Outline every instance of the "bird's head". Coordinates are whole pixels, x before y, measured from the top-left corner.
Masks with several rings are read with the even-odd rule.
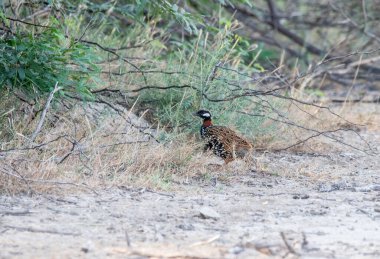
[[[206,120],[211,120],[211,113],[209,111],[203,110],[199,110],[198,112],[194,113],[194,115]]]

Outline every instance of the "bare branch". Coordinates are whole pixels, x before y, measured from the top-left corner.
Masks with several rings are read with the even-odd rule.
[[[40,120],[35,130],[30,138],[30,141],[33,142],[35,142],[34,141],[41,129],[43,125],[45,118],[47,112],[50,106],[50,105],[55,93],[63,88],[58,87],[58,83],[57,81],[54,88],[49,95],[47,100],[43,111],[42,112]]]
[[[48,26],[37,24],[32,23],[28,22],[18,19],[9,17],[5,17],[6,19],[17,22],[32,26],[36,27],[49,28],[53,28],[55,27]]]

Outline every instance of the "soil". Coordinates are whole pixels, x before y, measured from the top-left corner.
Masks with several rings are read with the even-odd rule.
[[[257,161],[261,166],[243,173],[236,173],[234,169],[240,162],[230,165],[230,172],[228,176],[216,174],[212,176],[178,182],[176,190],[164,192],[124,187],[115,187],[95,193],[75,193],[63,196],[0,196],[0,258],[151,258],[267,258],[380,258],[380,130],[364,130],[360,132],[373,146],[376,154],[367,154],[348,147],[318,154],[302,152],[257,153]]]

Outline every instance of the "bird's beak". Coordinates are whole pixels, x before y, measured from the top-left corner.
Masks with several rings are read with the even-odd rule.
[[[199,116],[196,112],[191,115],[195,116],[198,116],[199,118]]]

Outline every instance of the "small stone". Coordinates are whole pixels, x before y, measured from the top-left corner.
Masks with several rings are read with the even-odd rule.
[[[124,218],[122,217],[126,216],[121,213],[115,212],[117,213],[111,213],[110,216],[116,218]]]
[[[371,189],[367,186],[363,186],[365,187],[356,187],[355,190],[357,192],[371,192]]]
[[[215,177],[211,178],[210,182],[211,180],[211,186],[215,187],[217,184],[217,179],[218,178]]]
[[[367,192],[376,191],[380,191],[380,185],[376,184],[371,184],[373,185],[370,185],[358,187],[355,188],[355,191],[360,192]]]
[[[229,253],[237,255],[238,254],[242,253],[244,250],[244,248],[240,246],[235,246],[229,249]]]
[[[177,227],[183,230],[187,231],[191,231],[195,229],[195,227],[191,224],[185,223],[183,224],[177,225]]]
[[[87,241],[86,244],[85,244],[81,247],[81,251],[84,253],[88,253],[92,250],[94,250],[94,245],[92,241]]]
[[[316,210],[312,209],[311,211],[310,209],[310,214],[314,216],[319,216],[326,215],[327,213],[327,211],[323,210]]]
[[[203,207],[199,210],[200,213],[200,217],[204,219],[209,219],[209,218],[217,220],[218,219],[221,217],[220,214],[216,212],[216,211],[209,207]]]
[[[332,189],[331,185],[324,184],[320,184],[318,188],[318,191],[321,192],[331,192],[333,191],[333,187]]]
[[[310,196],[306,194],[295,194],[294,196],[293,194],[293,199],[308,199]]]
[[[380,214],[380,206],[376,207],[374,209],[375,212],[379,212]]]
[[[330,184],[320,184],[318,188],[318,191],[321,192],[330,192],[340,190],[353,189],[352,186],[348,185],[345,181],[341,181],[339,182],[338,182]]]

